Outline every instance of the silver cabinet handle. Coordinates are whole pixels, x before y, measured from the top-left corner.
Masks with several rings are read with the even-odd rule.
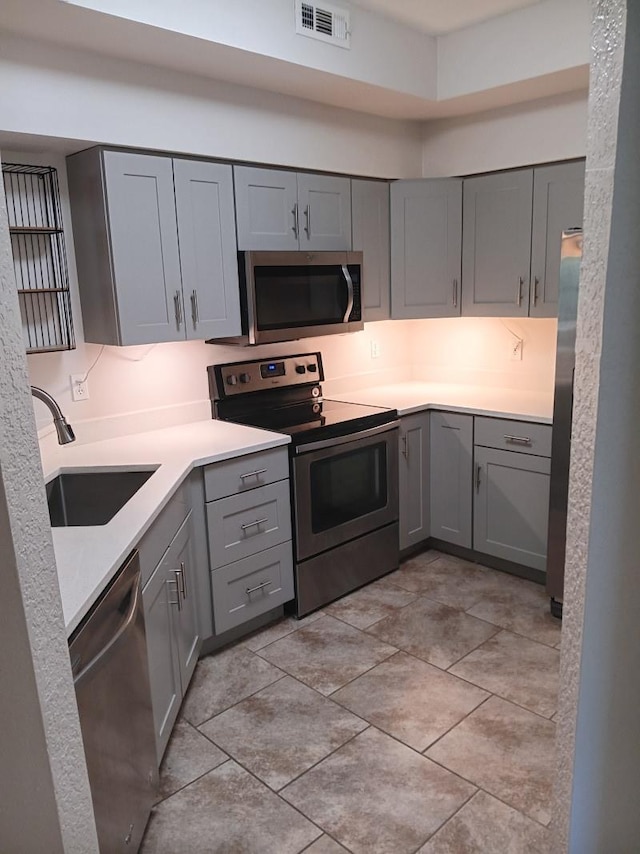
[[[246,588],[245,592],[248,595],[259,590],[262,590],[273,583],[269,580],[251,588]]]
[[[178,331],[181,327],[182,323],[182,315],[181,292],[177,290],[174,296],[174,307],[176,323]]]
[[[404,457],[408,460],[408,448],[407,437],[406,435],[401,437],[402,439],[403,444],[402,453]]]
[[[182,581],[182,588],[183,598],[187,598],[188,594],[187,589],[187,573],[186,566],[185,562],[181,561],[180,564],[180,569]]]
[[[311,236],[310,223],[310,206],[309,204],[305,207],[304,214],[306,223],[304,229],[307,235],[308,240]]]
[[[533,301],[533,305],[536,306],[538,302],[539,292],[539,277],[534,277]]]
[[[504,438],[506,442],[528,446],[532,445],[532,440],[528,437],[517,436],[511,435],[505,435]]]
[[[293,224],[292,229],[294,233],[295,238],[298,239],[299,235],[298,205],[297,201],[293,207],[291,212],[293,217]]]
[[[456,309],[458,305],[458,281],[455,277],[453,280],[453,305]]]
[[[183,610],[182,609],[182,605],[180,597],[180,590],[177,578],[174,580],[169,579],[165,582],[168,586],[175,585],[176,589],[176,601],[170,599],[168,600],[170,605],[176,605],[179,611]]]
[[[342,270],[347,287],[347,304],[345,313],[343,318],[343,322],[348,322],[353,308],[354,300],[354,293],[353,282],[350,273],[346,264],[342,264]]]
[[[516,302],[518,306],[521,306],[522,300],[522,294],[524,282],[524,279],[521,275],[518,280],[518,284],[517,297]]]
[[[268,470],[265,468],[261,469],[242,474],[239,475],[240,479],[243,480],[252,477],[256,477],[266,472]]]
[[[475,482],[476,492],[479,492],[481,483],[481,466],[478,462],[476,465],[476,473]]]
[[[199,320],[199,313],[197,292],[194,288],[191,295],[191,306],[192,320],[194,329],[195,329]]]
[[[253,521],[249,523],[245,523],[240,526],[243,531],[253,527],[259,526],[259,525],[267,522],[269,517],[264,517],[264,518]]]

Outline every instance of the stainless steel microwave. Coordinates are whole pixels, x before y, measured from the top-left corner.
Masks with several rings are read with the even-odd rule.
[[[211,343],[260,344],[278,342],[322,335],[351,332],[363,329],[361,281],[363,252],[303,252],[246,251],[238,253],[242,331],[242,336],[216,340]]]

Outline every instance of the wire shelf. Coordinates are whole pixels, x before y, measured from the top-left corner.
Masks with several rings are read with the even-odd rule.
[[[48,352],[73,349],[75,344],[70,298],[68,271],[56,168],[18,164],[3,163],[2,168],[6,198],[15,274],[22,316],[25,345],[28,353]]]

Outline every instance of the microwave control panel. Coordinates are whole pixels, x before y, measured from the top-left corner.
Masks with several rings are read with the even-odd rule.
[[[321,352],[312,352],[298,355],[214,365],[207,367],[212,399],[220,400],[230,396],[265,390],[278,387],[282,388],[319,383],[324,380]]]

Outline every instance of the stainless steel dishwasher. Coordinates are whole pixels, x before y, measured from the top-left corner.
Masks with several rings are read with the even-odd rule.
[[[138,851],[155,797],[158,777],[143,613],[141,605],[139,554],[134,551],[70,640],[70,655],[101,854],[115,854]]]

